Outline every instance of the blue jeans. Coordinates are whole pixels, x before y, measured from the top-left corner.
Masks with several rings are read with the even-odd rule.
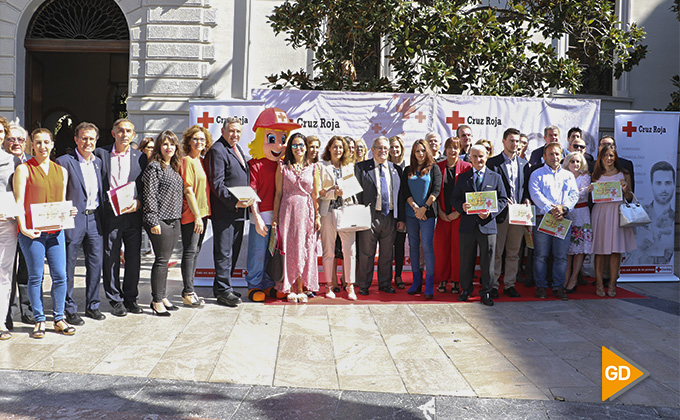
[[[275,284],[270,278],[268,274],[264,271],[270,257],[267,249],[271,233],[271,225],[267,225],[268,231],[264,237],[257,233],[255,224],[250,223],[248,240],[247,271],[246,279],[249,289],[257,289],[264,290],[274,286]]]
[[[533,230],[534,236],[534,257],[533,261],[534,273],[534,279],[537,287],[542,287],[547,288],[548,284],[546,279],[547,269],[547,260],[552,250],[553,260],[552,276],[553,278],[553,288],[564,287],[567,264],[567,254],[570,244],[570,232],[568,231],[564,239],[560,239],[537,230],[539,224],[538,220]]]
[[[48,233],[44,232],[37,238],[31,239],[21,233],[18,236],[18,242],[26,261],[28,272],[28,293],[34,316],[36,322],[43,322],[47,319],[44,314],[42,299],[42,285],[45,257],[47,260],[52,280],[52,295],[54,321],[57,322],[63,319],[67,287],[66,276],[66,252],[65,239],[63,231],[55,233]]]
[[[406,216],[406,226],[408,235],[411,264],[414,282],[418,280],[422,280],[422,274],[420,266],[420,252],[421,238],[426,266],[426,291],[428,284],[433,282],[434,278],[435,266],[434,248],[433,241],[435,225],[435,218],[429,218],[423,221],[413,217]]]

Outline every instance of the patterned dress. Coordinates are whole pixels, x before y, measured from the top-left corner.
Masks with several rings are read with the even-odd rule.
[[[569,214],[569,218],[572,222],[571,229],[571,243],[568,251],[568,255],[583,254],[591,254],[593,235],[591,221],[590,210],[587,206],[580,206],[572,210]],[[586,173],[577,177],[576,181],[579,192],[579,196],[578,205],[582,205],[582,203],[587,203],[589,194],[588,189],[591,182],[590,175]]]
[[[290,168],[286,165],[282,164],[283,181],[282,186],[282,194],[279,212],[279,229],[283,242],[282,246],[285,253],[286,275],[282,283],[277,284],[277,289],[283,293],[298,292],[290,288],[297,278],[301,278],[304,287],[311,291],[318,291],[318,274],[316,244],[316,236],[314,228],[315,215],[312,195],[314,184],[314,171],[317,165],[309,165],[299,171]]]

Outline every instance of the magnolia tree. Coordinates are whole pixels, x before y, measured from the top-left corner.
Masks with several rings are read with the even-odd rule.
[[[605,73],[618,78],[644,59],[647,48],[642,42],[645,32],[634,24],[624,28],[614,12],[614,2],[609,0],[515,0],[483,2],[472,0],[429,0],[415,1],[393,0],[298,0],[285,2],[274,9],[268,19],[276,34],[285,34],[287,43],[295,48],[309,48],[315,53],[313,74],[289,70],[268,77],[270,88],[294,87],[303,89],[342,90],[459,93],[488,95],[536,96],[558,88],[574,94],[595,75]],[[561,56],[550,41],[568,37],[569,49]],[[389,60],[392,78],[381,76],[380,66],[383,57]]]

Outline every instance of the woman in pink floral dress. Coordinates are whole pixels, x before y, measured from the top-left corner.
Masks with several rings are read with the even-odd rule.
[[[568,294],[576,291],[578,278],[579,273],[583,265],[585,255],[591,253],[592,243],[592,227],[588,202],[589,188],[591,181],[587,163],[582,152],[571,152],[564,160],[562,166],[574,174],[579,191],[579,199],[574,209],[569,213],[568,218],[572,221],[571,230],[571,240],[568,254],[565,290]]]
[[[272,226],[278,229],[282,242],[282,248],[285,253],[285,274],[283,282],[276,285],[279,291],[288,295],[288,301],[306,303],[307,297],[303,290],[318,292],[318,276],[315,232],[320,229],[320,217],[318,207],[318,196],[319,182],[317,165],[309,163],[307,159],[307,142],[304,135],[297,133],[290,137],[283,161],[279,166],[276,176],[276,192],[274,205]]]

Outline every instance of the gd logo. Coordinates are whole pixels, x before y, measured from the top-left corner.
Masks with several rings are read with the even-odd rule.
[[[615,399],[633,386],[649,376],[649,372],[616,350],[602,347],[602,401]]]

